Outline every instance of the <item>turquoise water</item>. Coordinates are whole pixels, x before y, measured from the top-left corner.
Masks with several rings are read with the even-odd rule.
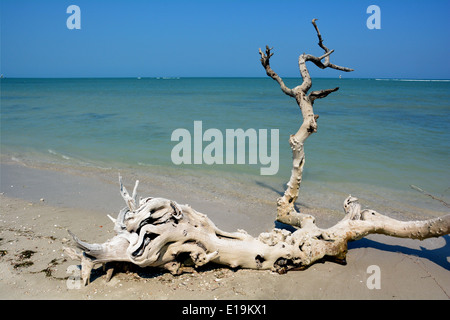
[[[171,150],[178,143],[171,141],[171,133],[178,128],[184,128],[193,133],[193,121],[202,121],[203,129],[216,128],[225,134],[225,129],[279,129],[280,168],[277,175],[264,177],[276,181],[288,181],[291,165],[291,152],[288,142],[289,135],[296,132],[301,122],[300,112],[294,100],[284,95],[274,81],[268,78],[175,78],[167,79],[143,78],[139,79],[1,79],[1,152],[16,157],[32,157],[44,161],[109,168],[134,167],[138,170],[150,170],[154,167],[176,169],[189,168],[199,172],[231,172],[259,176],[261,165],[174,165],[171,160]],[[306,159],[304,179],[321,182],[353,182],[404,190],[413,184],[433,193],[447,197],[450,192],[449,148],[450,144],[450,81],[419,81],[368,79],[313,79],[313,90],[339,86],[341,90],[315,102],[315,113],[320,115],[318,132],[310,137],[305,145]],[[284,79],[290,87],[298,85],[298,79]]]

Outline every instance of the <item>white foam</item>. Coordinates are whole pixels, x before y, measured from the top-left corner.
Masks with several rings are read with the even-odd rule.
[[[70,160],[71,158],[63,154],[57,152],[51,149],[48,149],[48,152],[53,155],[60,157],[66,160]]]

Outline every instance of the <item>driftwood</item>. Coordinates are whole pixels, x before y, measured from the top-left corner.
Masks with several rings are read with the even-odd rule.
[[[450,233],[450,214],[437,218],[421,221],[399,221],[388,217],[373,210],[362,210],[357,198],[350,196],[346,198],[343,205],[344,213],[343,219],[332,227],[325,229],[317,227],[313,216],[297,212],[294,205],[298,197],[305,162],[304,143],[309,136],[317,131],[317,117],[312,110],[315,99],[324,98],[339,88],[308,92],[312,84],[306,64],[309,60],[320,68],[331,68],[346,72],[354,71],[352,69],[335,65],[330,62],[330,55],[334,52],[325,47],[315,19],[311,21],[317,33],[320,48],[324,49],[324,55],[317,57],[307,54],[300,55],[298,62],[301,75],[303,80],[302,84],[292,89],[287,87],[279,76],[271,69],[269,61],[273,54],[271,49],[267,46],[264,54],[260,48],[261,62],[268,76],[277,81],[282,91],[295,99],[300,108],[303,120],[299,130],[289,140],[293,154],[293,166],[291,176],[284,195],[277,200],[277,221],[296,227],[294,232],[275,228],[270,232],[261,234],[256,238],[249,235],[243,229],[232,233],[221,230],[205,215],[195,210],[188,205],[182,205],[167,199],[150,197],[138,199],[137,192],[138,182],[137,180],[131,196],[120,179],[120,192],[127,206],[120,211],[117,218],[110,217],[114,223],[115,237],[102,244],[88,244],[71,233],[76,245],[82,252],[66,247],[65,251],[71,258],[81,260],[83,282],[87,285],[93,265],[111,262],[130,262],[141,267],[151,266],[165,269],[174,274],[180,274],[186,268],[198,267],[210,262],[235,268],[268,269],[281,273],[291,270],[301,270],[324,258],[330,258],[337,262],[345,263],[348,242],[360,239],[370,234],[383,234],[396,237],[419,239],[442,236]],[[108,280],[111,276],[112,268],[108,272]]]

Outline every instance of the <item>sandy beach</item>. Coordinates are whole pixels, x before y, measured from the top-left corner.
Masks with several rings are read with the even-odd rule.
[[[3,161],[1,165],[0,260],[0,299],[188,299],[219,300],[226,299],[265,300],[280,299],[287,300],[310,299],[450,299],[450,249],[448,236],[422,241],[374,235],[349,244],[346,266],[331,262],[317,263],[303,271],[292,271],[282,275],[269,271],[235,270],[214,266],[207,266],[194,273],[175,276],[159,270],[128,267],[114,275],[110,282],[105,282],[106,275],[101,266],[96,267],[91,277],[91,282],[87,287],[73,288],[68,282],[71,271],[79,263],[70,259],[63,253],[63,246],[71,246],[72,240],[67,232],[68,228],[85,241],[100,243],[114,236],[113,225],[106,215],[115,215],[124,206],[115,181],[117,172],[80,171],[76,168],[37,168],[25,163]],[[240,227],[255,235],[273,228],[274,204],[250,197],[246,202],[237,195],[223,194],[221,188],[206,190],[199,185],[170,187],[174,177],[168,176],[165,184],[158,180],[158,175],[153,175],[152,182],[143,180],[141,192],[172,198],[181,203],[190,203],[193,207],[206,214],[223,230],[234,231]],[[304,211],[315,215],[319,226],[333,225],[343,217],[339,212],[305,205]],[[372,265],[378,266],[381,272],[380,289],[369,289],[367,284],[371,274],[367,268]],[[391,209],[391,215],[399,219],[421,218],[418,208],[413,215]],[[260,187],[261,197],[277,197],[274,189]],[[125,170],[126,181],[131,185],[136,177]],[[443,213],[422,211],[422,218]]]

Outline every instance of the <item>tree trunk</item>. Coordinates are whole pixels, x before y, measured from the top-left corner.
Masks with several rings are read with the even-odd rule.
[[[314,114],[313,107],[314,101],[338,90],[337,88],[308,92],[312,84],[305,62],[310,61],[320,68],[331,68],[347,72],[354,70],[330,63],[330,55],[334,52],[324,46],[315,18],[312,22],[319,40],[319,46],[326,52],[320,58],[307,54],[300,55],[298,62],[301,75],[303,80],[302,84],[292,89],[287,87],[282,80],[270,67],[269,60],[273,54],[267,45],[265,53],[260,50],[261,62],[268,76],[278,82],[282,91],[295,99],[301,111],[303,121],[299,129],[289,140],[293,156],[293,165],[291,175],[283,196],[277,199],[277,220],[295,227],[296,231],[292,232],[276,228],[255,238],[241,230],[231,233],[220,230],[207,216],[196,211],[188,205],[180,205],[168,199],[148,197],[138,200],[137,193],[138,180],[130,197],[120,178],[120,192],[127,206],[120,211],[116,219],[109,216],[114,222],[115,237],[102,244],[90,244],[80,240],[69,231],[81,253],[72,248],[65,248],[66,252],[71,258],[81,260],[83,282],[87,285],[93,265],[116,261],[130,262],[142,267],[151,266],[165,269],[174,274],[180,274],[184,268],[198,267],[211,262],[235,268],[268,269],[283,273],[291,269],[302,269],[325,257],[330,257],[338,262],[345,263],[348,242],[360,239],[369,234],[383,234],[396,237],[419,239],[442,236],[450,233],[450,214],[442,217],[428,220],[403,222],[390,218],[372,210],[363,210],[355,197],[349,196],[344,202],[344,218],[331,228],[323,229],[317,227],[313,216],[297,212],[294,206],[299,194],[305,160],[304,143],[309,136],[317,131],[318,116]],[[112,275],[109,270],[108,278]]]

